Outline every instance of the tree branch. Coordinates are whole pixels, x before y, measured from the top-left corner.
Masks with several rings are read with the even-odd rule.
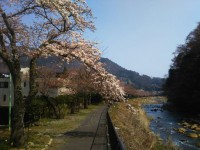
[[[9,16],[6,17],[8,18],[12,18],[17,16],[22,15],[28,11],[30,10],[34,10],[34,9],[42,6],[36,5],[31,6],[31,4],[35,3],[33,1],[29,1],[31,2],[29,3],[22,8],[22,9],[15,13]]]

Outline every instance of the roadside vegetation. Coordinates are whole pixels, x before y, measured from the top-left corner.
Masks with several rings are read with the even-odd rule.
[[[97,105],[90,105],[89,104],[88,109],[81,109],[75,113],[73,114],[70,113],[70,109],[67,109],[65,115],[63,119],[47,118],[43,118],[31,124],[25,128],[26,141],[26,145],[25,149],[34,150],[44,150],[51,146],[52,143],[57,144],[61,144],[67,141],[64,140],[66,139],[60,138],[65,132],[70,131],[78,127],[81,123],[88,115],[88,114],[96,109],[100,108],[104,104],[99,104]],[[18,149],[10,148],[9,145],[9,140],[10,132],[9,132],[7,127],[3,127],[1,128],[0,129],[0,149],[2,150],[6,150],[10,149],[12,150],[16,150]]]
[[[109,111],[112,121],[117,130],[117,132],[119,136],[124,143],[127,149],[130,150],[134,150],[136,149],[141,150],[145,150],[149,149],[154,150],[174,150],[178,149],[174,146],[170,140],[164,144],[161,139],[150,130],[149,125],[152,118],[148,117],[143,109],[141,108],[142,104],[158,103],[158,102],[162,101],[166,101],[166,98],[162,98],[162,97],[158,98],[158,101],[155,101],[155,99],[151,97],[152,98],[146,97],[148,98],[138,98],[132,99],[125,103],[117,103],[112,106]],[[128,107],[129,103],[132,107],[133,108]]]

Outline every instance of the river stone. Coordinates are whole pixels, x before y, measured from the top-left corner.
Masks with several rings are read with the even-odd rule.
[[[183,122],[182,125],[187,128],[190,127],[190,124],[186,122]]]
[[[198,126],[197,124],[193,124],[191,127],[192,130],[194,130],[199,127]]]
[[[200,127],[198,127],[194,129],[197,131],[200,131]]]
[[[184,128],[179,128],[178,131],[180,133],[185,133],[186,131],[186,129]]]
[[[198,134],[194,133],[190,133],[189,132],[188,137],[194,138],[198,138]]]
[[[200,143],[197,143],[197,147],[199,147],[200,149]]]

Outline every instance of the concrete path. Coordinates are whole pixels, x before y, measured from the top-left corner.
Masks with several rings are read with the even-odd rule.
[[[54,143],[50,149],[51,150],[107,150],[108,141],[107,138],[107,119],[106,121],[107,108],[104,106],[90,113],[88,117],[84,120],[80,127],[76,129],[73,131],[65,133],[61,138],[65,138],[63,139],[66,140],[66,143],[62,143],[58,144],[58,142],[55,146]]]

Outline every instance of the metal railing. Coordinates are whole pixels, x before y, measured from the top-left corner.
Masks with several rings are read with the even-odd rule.
[[[111,149],[112,150],[126,150],[124,145],[122,141],[120,139],[115,129],[115,127],[114,127],[111,119],[108,112],[107,113],[107,121],[108,127],[109,141]]]

